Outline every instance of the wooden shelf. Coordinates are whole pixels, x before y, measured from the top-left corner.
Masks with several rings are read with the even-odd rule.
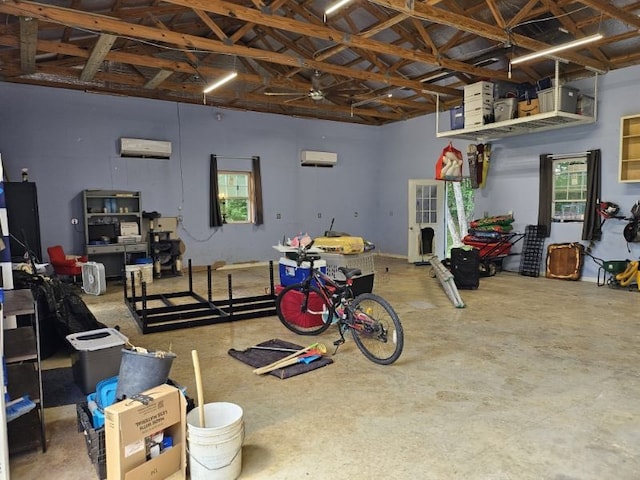
[[[8,364],[37,360],[37,356],[36,339],[33,328],[29,327],[21,327],[13,329],[7,329],[4,333],[5,340],[4,349],[5,361]]]
[[[640,114],[621,117],[620,132],[619,182],[623,183],[640,182]]]

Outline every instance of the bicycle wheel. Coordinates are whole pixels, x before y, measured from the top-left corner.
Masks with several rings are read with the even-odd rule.
[[[398,316],[389,303],[377,294],[365,293],[357,296],[352,305],[353,324],[349,325],[354,341],[364,355],[373,362],[384,365],[388,365],[396,361],[402,353],[404,342],[403,329]]]
[[[278,317],[285,327],[294,332],[300,335],[314,335],[324,332],[331,324],[331,320],[334,316],[334,311],[332,306],[327,303],[317,287],[307,287],[302,284],[294,284],[286,287],[281,291],[276,300],[276,310]]]

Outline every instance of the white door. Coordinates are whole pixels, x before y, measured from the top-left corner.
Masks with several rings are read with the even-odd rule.
[[[427,261],[427,257],[430,253],[440,256],[444,250],[444,240],[443,233],[445,228],[443,203],[444,197],[444,182],[428,179],[410,179],[408,189],[408,262],[413,263]],[[434,234],[431,240],[431,233]]]

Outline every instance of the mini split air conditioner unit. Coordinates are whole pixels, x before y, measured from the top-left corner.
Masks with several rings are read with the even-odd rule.
[[[310,151],[301,151],[301,166],[315,166],[330,167],[334,166],[337,162],[337,153],[328,152]]]
[[[171,154],[171,142],[165,141],[150,140],[129,138],[120,138],[120,157],[145,158],[170,159]]]

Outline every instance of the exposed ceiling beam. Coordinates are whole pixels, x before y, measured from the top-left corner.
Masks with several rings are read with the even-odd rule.
[[[143,88],[148,89],[154,89],[164,82],[167,78],[171,76],[174,72],[169,70],[161,70],[145,84]]]
[[[580,2],[594,9],[594,10],[603,12],[611,17],[624,23],[640,29],[640,18],[635,15],[631,15],[626,11],[613,5],[612,2],[600,0],[580,0]]]
[[[38,28],[38,22],[35,18],[21,16],[19,19],[20,27],[20,50],[21,68],[24,73],[33,73],[36,69],[36,52]]]
[[[400,87],[405,87],[419,92],[426,91],[456,97],[462,96],[462,92],[456,89],[434,85],[427,85],[400,77],[348,68],[337,65],[251,48],[227,44],[219,41],[171,31],[166,31],[142,25],[132,25],[110,17],[89,13],[73,11],[68,9],[25,1],[7,1],[0,4],[0,12],[20,16],[26,13],[40,19],[92,30],[106,31],[125,36],[134,36],[140,39],[173,44],[183,48],[194,48],[214,52],[242,56],[284,65],[304,67],[344,76],[379,82]],[[314,28],[307,25],[308,30]]]
[[[374,3],[411,16],[457,29],[463,30],[476,35],[504,43],[511,42],[521,47],[534,51],[545,49],[552,46],[525,36],[513,33],[509,34],[500,28],[474,19],[439,8],[415,2],[408,5],[405,0],[368,0]],[[609,69],[607,65],[603,63],[573,52],[563,52],[562,57],[567,60],[596,70],[605,71]],[[455,70],[460,70],[454,67]]]
[[[268,15],[254,9],[219,0],[212,2],[205,0],[164,0],[170,3],[177,4],[239,19],[256,24],[264,25],[283,30],[345,45],[350,48],[358,48],[371,51],[377,54],[389,55],[410,60],[457,70],[473,75],[498,78],[506,80],[508,76],[507,72],[497,72],[493,70],[485,69],[481,72],[463,62],[456,62],[445,60],[424,52],[395,46],[363,37],[359,35],[353,35],[323,26],[297,21],[289,18],[273,15]],[[400,13],[410,14],[405,11]]]
[[[90,81],[95,75],[117,38],[117,36],[106,34],[101,34],[96,43],[90,55],[80,76],[80,80],[85,81]]]

